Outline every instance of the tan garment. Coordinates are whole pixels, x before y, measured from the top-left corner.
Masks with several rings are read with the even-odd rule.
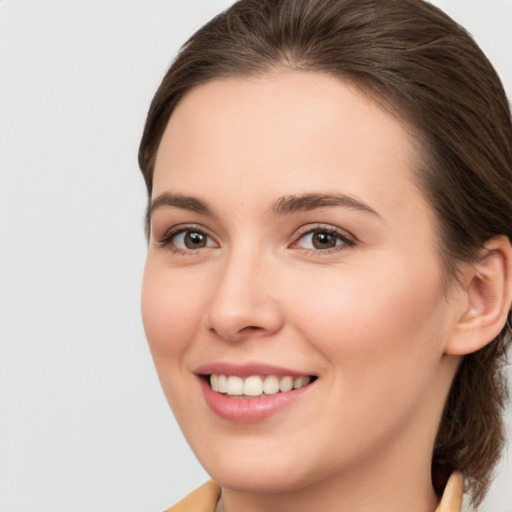
[[[220,495],[220,489],[213,481],[209,481],[193,492],[173,507],[169,508],[166,512],[214,512],[218,500]],[[449,480],[440,504],[435,512],[461,512],[462,494],[463,490],[462,481],[462,477],[456,473],[451,476]]]
[[[191,493],[178,503],[165,512],[214,512],[216,507],[217,502],[220,496],[220,488],[213,481],[209,481]]]

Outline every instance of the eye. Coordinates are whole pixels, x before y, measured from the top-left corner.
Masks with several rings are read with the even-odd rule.
[[[319,251],[328,251],[343,246],[353,246],[355,243],[354,239],[344,232],[334,228],[318,227],[314,229],[310,229],[302,234],[300,236],[293,246],[305,249]]]
[[[199,231],[187,230],[189,231],[184,231],[173,236],[172,239],[174,246],[180,249],[190,249],[192,250],[214,245],[209,237],[205,234]]]
[[[170,249],[183,252],[188,252],[210,247],[217,247],[216,242],[202,230],[195,228],[182,228],[184,227],[172,230],[165,235],[163,239],[159,241],[159,245],[164,246],[169,246]]]

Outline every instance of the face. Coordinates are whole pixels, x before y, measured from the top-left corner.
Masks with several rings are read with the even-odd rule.
[[[452,374],[447,369],[442,350],[451,333],[457,307],[444,291],[432,211],[413,182],[413,171],[419,156],[408,128],[351,85],[329,76],[307,72],[278,71],[261,77],[218,80],[193,89],[178,105],[168,124],[157,154],[151,212],[151,234],[143,287],[142,310],[147,337],[163,389],[188,442],[207,471],[224,486],[245,491],[283,492],[319,483],[350,472],[382,474],[383,468],[414,466],[420,460],[429,465],[435,433]]]

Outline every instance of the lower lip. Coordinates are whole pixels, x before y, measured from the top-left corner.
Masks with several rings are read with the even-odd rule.
[[[201,378],[201,387],[207,404],[214,413],[220,417],[231,422],[244,423],[251,423],[261,421],[276,414],[294,403],[306,393],[313,384],[310,384],[300,389],[252,398],[233,398],[219,393],[212,390],[205,380]]]

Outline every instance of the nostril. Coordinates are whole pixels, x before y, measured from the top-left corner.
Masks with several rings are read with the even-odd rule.
[[[249,331],[257,330],[261,330],[263,328],[256,326],[247,326],[243,328],[242,328],[240,332]]]
[[[242,328],[238,331],[238,333],[242,333],[252,331],[258,331],[263,329],[263,328],[258,326],[254,326],[250,325],[251,326],[246,326]],[[213,333],[217,332],[215,328],[214,327],[210,327],[209,330]]]
[[[248,297],[246,302],[237,296],[235,301],[228,298],[219,296],[209,305],[204,318],[204,325],[210,334],[228,341],[240,341],[247,338],[274,335],[282,326],[283,318],[276,304],[268,300],[257,302]]]

